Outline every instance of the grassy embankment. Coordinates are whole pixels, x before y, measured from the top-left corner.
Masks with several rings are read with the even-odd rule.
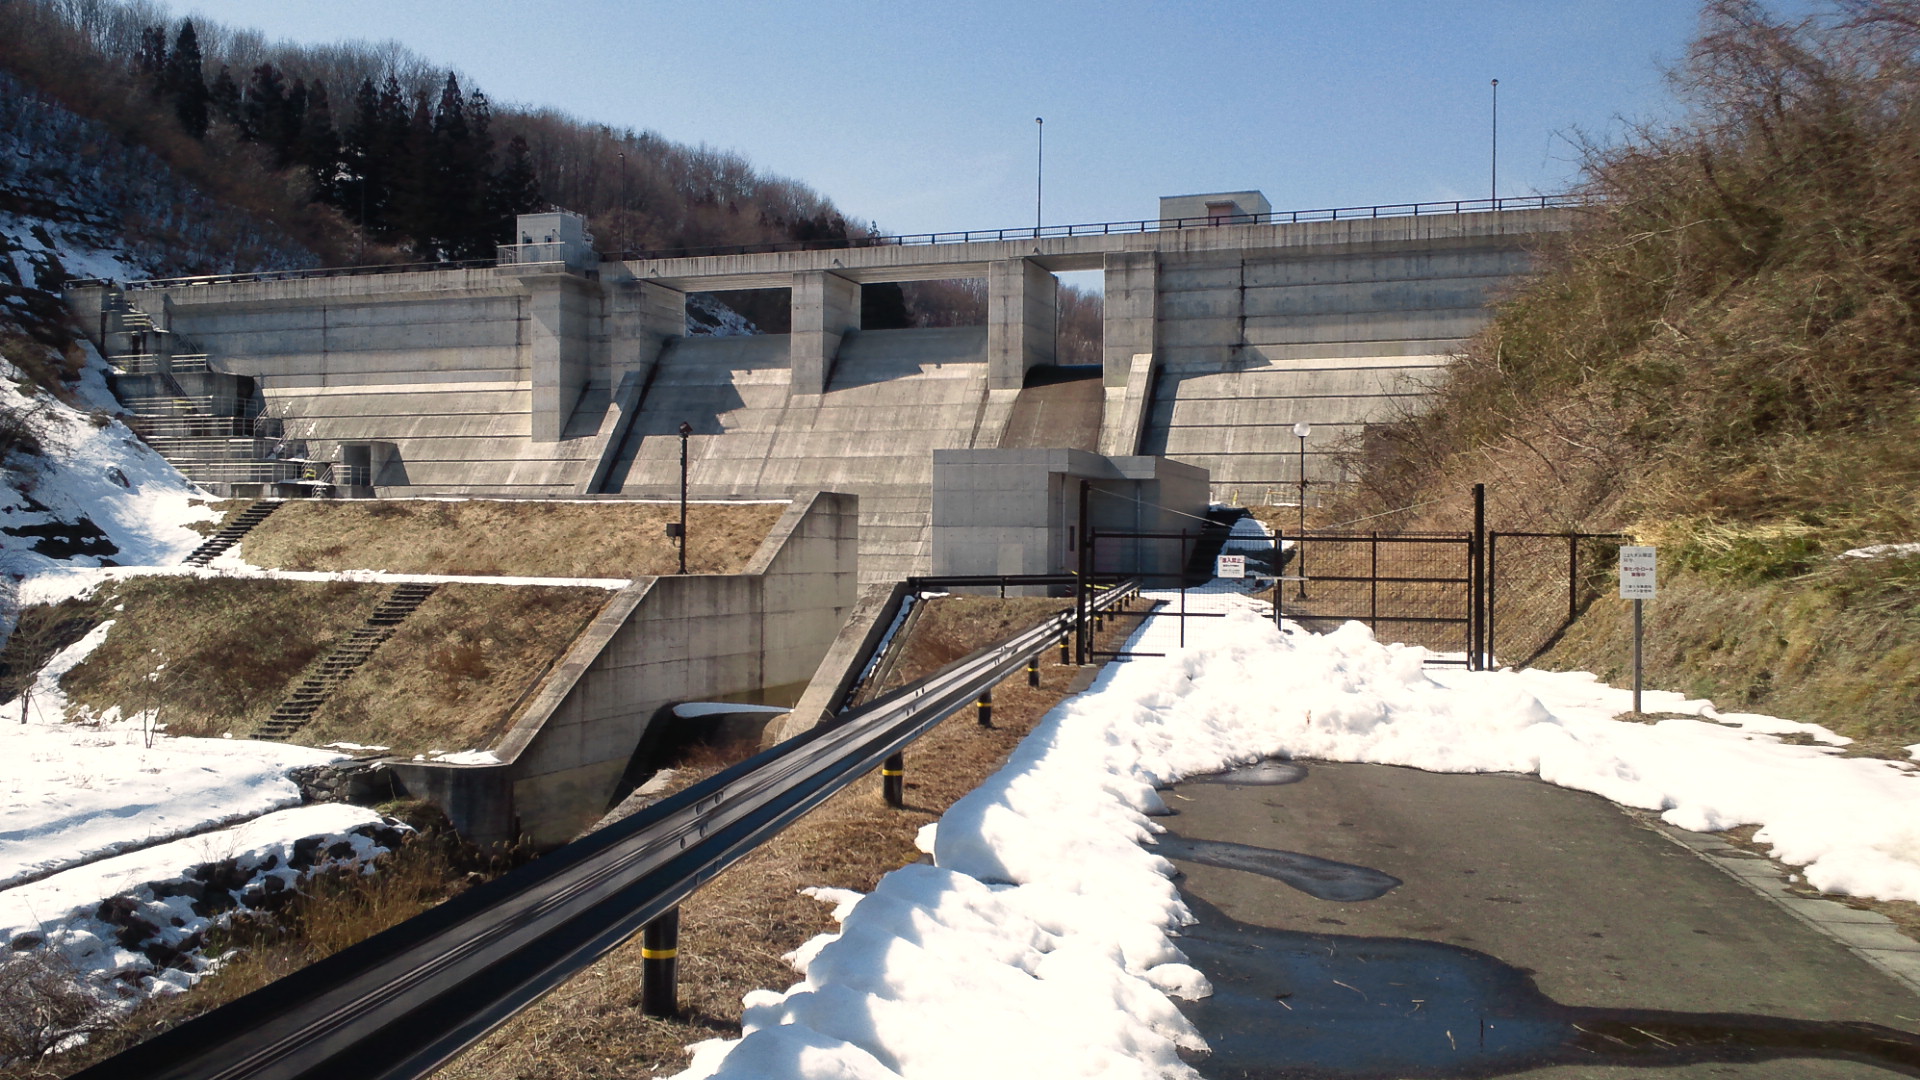
[[[1662,593],[1648,605],[1649,681],[1715,699],[1720,705],[1820,722],[1891,754],[1920,735],[1920,555],[1845,558],[1848,549],[1920,540],[1920,157],[1920,29],[1865,4],[1848,24],[1788,26],[1743,3],[1715,2],[1676,82],[1692,111],[1672,128],[1642,129],[1623,145],[1589,150],[1586,187],[1599,201],[1543,257],[1543,271],[1509,298],[1440,384],[1429,412],[1377,433],[1388,450],[1363,462],[1363,493],[1341,511],[1348,517],[1406,507],[1485,481],[1494,528],[1620,530],[1661,549]],[[1629,665],[1626,606],[1603,596],[1543,663],[1620,675]],[[1459,506],[1399,514],[1401,528],[1460,528]]]
[[[217,577],[133,577],[105,586],[88,599],[28,610],[3,662],[0,692],[16,692],[46,656],[107,618],[116,622],[103,645],[62,680],[72,701],[97,711],[159,708],[168,731],[180,735],[244,737],[254,732],[299,680],[366,619],[391,586],[353,581],[308,582]],[[401,753],[486,747],[502,733],[532,689],[609,597],[599,588],[451,583],[440,586],[332,697],[298,736],[306,744],[346,741],[390,747]],[[661,528],[671,508],[627,503],[293,502],[276,511],[242,547],[250,561],[283,569],[322,570],[381,569],[410,573],[577,577],[636,577],[673,569],[677,554]],[[690,521],[689,570],[728,573],[743,568],[784,506],[696,507]]]

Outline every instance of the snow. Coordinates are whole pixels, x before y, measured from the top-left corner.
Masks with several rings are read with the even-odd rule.
[[[338,753],[261,741],[173,738],[154,731],[150,712],[123,716],[115,709],[98,718],[75,717],[56,681],[102,642],[113,623],[109,619],[54,657],[38,675],[34,691],[0,707],[0,887],[2,888],[117,853],[300,804],[302,793],[286,773],[296,767],[339,760]]]
[[[1052,709],[996,774],[920,834],[934,860],[887,874],[870,895],[817,889],[841,925],[788,957],[803,979],[784,993],[759,991],[747,996],[743,1039],[701,1042],[684,1077],[1194,1077],[1176,1050],[1203,1044],[1170,999],[1210,994],[1205,977],[1184,963],[1176,933],[1192,920],[1169,879],[1172,865],[1151,850],[1163,804],[1157,787],[1272,755],[1383,763],[1443,772],[1518,772],[1653,811],[1682,829],[1761,825],[1757,838],[1825,891],[1920,901],[1920,770],[1905,763],[1837,756],[1845,739],[1813,724],[1715,710],[1710,703],[1660,691],[1646,694],[1647,709],[1687,715],[1648,724],[1613,719],[1630,709],[1631,695],[1583,673],[1442,670],[1425,666],[1425,649],[1377,642],[1360,623],[1320,636],[1275,628],[1269,610],[1226,583],[1188,592],[1189,607],[1226,616],[1189,621],[1182,650],[1175,616],[1150,618],[1128,647],[1169,654],[1108,665],[1089,690]],[[1810,735],[1819,745],[1781,743],[1780,735]]]
[[[1896,544],[1879,544],[1848,550],[1842,553],[1842,557],[1869,559],[1891,557],[1902,557],[1920,554],[1920,543],[1900,543]]]
[[[205,869],[226,864],[236,871],[222,882],[234,902],[297,887],[305,871],[297,864],[296,841],[302,840],[324,862],[344,844],[341,860],[363,865],[388,849],[368,833],[394,828],[375,811],[342,804],[319,804],[266,815],[236,826],[93,863],[0,892],[0,943],[31,942],[72,971],[78,983],[102,1005],[129,1005],[149,995],[184,989],[217,966],[194,954],[207,929],[224,922],[235,903],[207,903],[207,893],[218,890]],[[143,921],[107,918],[103,898],[120,898],[122,911]]]
[[[136,577],[191,577],[269,579],[303,581],[343,581],[388,584],[413,583],[577,587],[616,591],[632,586],[631,579],[405,574],[366,570],[332,571],[291,571],[227,565],[209,566],[166,565],[147,566],[52,568],[30,577],[19,584],[19,602],[24,605],[56,603],[63,599],[90,596],[102,583]]]
[[[673,707],[673,716],[682,719],[691,719],[716,715],[739,715],[746,714],[777,715],[790,713],[789,707],[725,702],[682,702]]]

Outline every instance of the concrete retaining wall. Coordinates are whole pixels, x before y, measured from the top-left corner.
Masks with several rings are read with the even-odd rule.
[[[463,835],[482,843],[524,835],[541,847],[564,843],[604,813],[646,729],[667,705],[688,700],[735,699],[808,681],[835,640],[855,600],[858,536],[856,496],[820,492],[793,503],[743,574],[649,578],[617,593],[549,675],[494,752],[502,764],[467,766],[403,761],[392,766],[409,791],[443,806]]]

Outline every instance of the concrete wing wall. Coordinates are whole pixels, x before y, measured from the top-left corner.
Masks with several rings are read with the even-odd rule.
[[[410,791],[427,796],[446,808],[463,834],[480,841],[524,835],[543,847],[565,842],[603,814],[649,724],[671,703],[797,692],[827,653],[857,596],[858,500],[852,495],[819,493],[797,501],[780,519],[746,574],[666,577],[641,581],[616,596],[575,645],[497,748],[502,765],[465,767],[402,762],[394,767]]]

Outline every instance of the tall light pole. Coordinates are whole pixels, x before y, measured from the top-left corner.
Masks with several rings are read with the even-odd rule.
[[[1042,207],[1044,148],[1044,119],[1036,116],[1037,134],[1036,180],[1036,223],[1035,236],[1039,236],[1042,226]]]
[[[683,575],[687,573],[686,551],[687,547],[688,463],[688,442],[692,429],[691,423],[682,421],[678,429],[680,439],[680,490],[679,519],[675,533],[679,542],[679,573]]]
[[[624,253],[628,246],[625,238],[627,233],[626,224],[627,192],[627,184],[626,153],[622,152],[618,154],[620,166],[620,201],[619,205],[621,228],[621,248]]]
[[[1490,196],[1494,209],[1498,209],[1497,176],[1497,136],[1498,130],[1497,89],[1500,81],[1496,78],[1491,80],[1492,107],[1491,116]]]
[[[1299,580],[1298,599],[1306,599],[1304,559],[1305,509],[1308,480],[1305,471],[1305,442],[1312,428],[1305,421],[1294,424],[1292,430],[1299,441],[1298,480],[1299,493],[1298,498],[1299,530],[1296,542],[1299,552],[1296,561],[1296,575]]]

